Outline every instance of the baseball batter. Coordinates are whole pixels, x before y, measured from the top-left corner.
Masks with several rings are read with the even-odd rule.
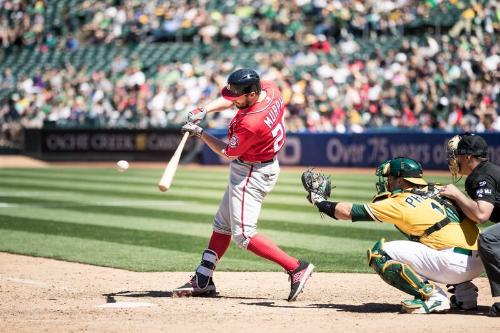
[[[200,108],[191,111],[188,116],[188,122],[181,130],[201,139],[217,154],[231,161],[229,182],[213,222],[213,231],[207,249],[203,252],[201,262],[190,281],[173,291],[176,296],[204,296],[214,294],[216,290],[213,280],[213,273],[218,262],[226,251],[232,239],[240,247],[278,264],[284,268],[290,276],[291,288],[287,301],[295,301],[315,267],[311,264],[297,259],[287,254],[269,239],[257,233],[257,223],[263,199],[273,188],[278,178],[280,168],[276,156],[284,144],[286,137],[284,122],[284,104],[280,91],[273,82],[261,81],[259,75],[252,69],[239,69],[230,75],[221,97]],[[228,130],[228,143],[208,134],[197,124],[210,112],[221,111],[235,106],[239,109],[230,123]]]
[[[309,191],[309,199],[322,212],[336,219],[358,221],[372,221],[392,224],[410,239],[390,242],[378,241],[368,253],[368,264],[388,283],[416,298],[402,301],[403,310],[409,313],[421,313],[444,312],[450,309],[450,303],[445,292],[431,281],[446,284],[460,284],[471,280],[480,275],[484,268],[478,254],[477,247],[479,231],[476,225],[468,219],[461,219],[461,214],[453,204],[438,195],[439,190],[422,178],[423,172],[419,163],[409,158],[400,157],[384,162],[377,170],[378,179],[377,188],[379,193],[371,203],[361,204],[327,201],[321,189],[330,189],[330,184],[317,185],[318,181],[311,181],[304,178],[314,178],[315,174],[309,171],[303,177],[304,187]],[[477,290],[471,282],[461,290],[462,298],[477,303]],[[328,178],[322,177],[320,183],[329,182]]]

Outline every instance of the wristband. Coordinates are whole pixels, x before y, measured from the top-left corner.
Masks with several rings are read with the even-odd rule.
[[[326,201],[327,200],[319,202],[316,205],[321,213],[323,213],[335,219],[337,219],[335,216],[335,209],[338,203],[339,202],[334,202]]]

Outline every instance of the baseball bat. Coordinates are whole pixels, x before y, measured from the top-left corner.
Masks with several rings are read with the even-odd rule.
[[[158,184],[158,187],[161,192],[165,192],[170,188],[172,181],[177,169],[181,154],[188,137],[189,137],[189,132],[185,132],[176,150],[168,163],[160,180]]]

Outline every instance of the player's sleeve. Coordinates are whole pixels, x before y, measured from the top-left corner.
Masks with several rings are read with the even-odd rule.
[[[404,216],[401,205],[395,200],[391,198],[386,199],[370,203],[364,205],[364,207],[367,212],[373,219],[375,221],[383,223],[397,224],[400,221],[402,221]]]
[[[241,126],[237,131],[234,131],[232,135],[228,140],[228,145],[227,143],[224,153],[229,157],[236,157],[240,156],[244,153],[250,148],[254,141],[252,138],[256,134],[250,130]]]
[[[473,189],[471,192],[471,198],[475,201],[485,201],[490,203],[495,204],[495,183],[491,177],[485,176],[477,179],[473,185]]]

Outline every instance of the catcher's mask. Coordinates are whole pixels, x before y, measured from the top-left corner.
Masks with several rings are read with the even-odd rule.
[[[460,172],[460,164],[458,163],[457,156],[460,155],[470,155],[475,157],[484,158],[488,158],[488,148],[487,144],[483,138],[479,136],[470,133],[466,133],[463,135],[455,135],[449,140],[447,144],[448,166],[450,171],[452,175],[453,182],[458,182],[462,177],[458,177]]]
[[[391,160],[388,160],[384,162],[378,167],[376,172],[376,176],[378,176],[378,181],[376,184],[377,194],[388,192],[387,183],[387,177],[391,176],[396,177],[401,177],[412,184],[425,186],[427,183],[423,178],[423,173],[422,166],[416,161],[410,158],[402,157],[398,157]]]

